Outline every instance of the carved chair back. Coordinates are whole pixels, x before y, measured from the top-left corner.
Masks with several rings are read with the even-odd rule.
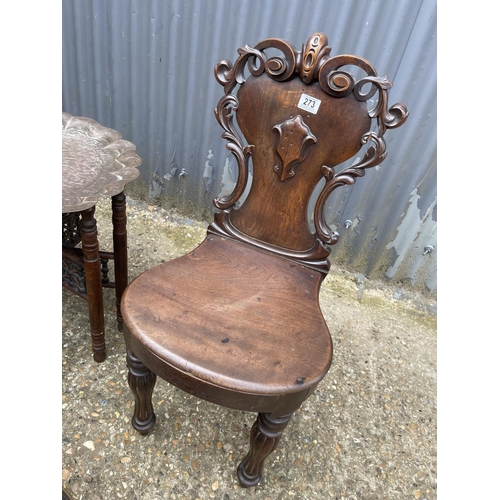
[[[345,54],[331,57],[326,34],[314,33],[300,51],[281,39],[266,39],[251,49],[248,45],[238,50],[240,55],[233,66],[228,60],[220,61],[215,68],[216,79],[224,88],[225,93],[215,110],[216,118],[224,130],[222,137],[228,140],[227,148],[235,155],[238,166],[238,178],[232,194],[213,200],[219,210],[209,231],[231,237],[292,259],[327,273],[329,267],[327,257],[330,251],[328,246],[338,242],[338,234],[328,226],[325,216],[325,201],[338,186],[353,184],[357,177],[363,176],[365,169],[381,163],[386,156],[384,134],[387,128],[394,128],[403,124],[408,115],[405,107],[399,104],[387,109],[387,91],[392,85],[386,77],[379,77],[371,64],[360,57]],[[311,195],[322,178],[327,180],[314,206],[314,233],[309,229],[308,208]],[[333,168],[352,157],[369,142],[369,146],[362,159],[337,174]],[[345,70],[345,66],[357,66],[367,75],[357,81]],[[378,93],[378,99],[374,109],[368,109],[367,102]],[[235,205],[249,186],[249,191],[242,205],[236,209]],[[243,143],[233,117],[248,144]],[[281,54],[268,57],[267,49]],[[249,167],[250,159],[253,170],[250,183]],[[231,93],[239,85],[236,95]],[[377,126],[372,130],[373,119]]]

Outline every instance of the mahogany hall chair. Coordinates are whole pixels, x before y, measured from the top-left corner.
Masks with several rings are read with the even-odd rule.
[[[388,109],[388,90],[392,85],[385,76],[379,77],[369,61],[350,55],[331,56],[326,35],[315,32],[299,50],[281,39],[266,39],[253,47],[240,47],[235,65],[224,59],[215,66],[215,77],[225,90],[215,112],[228,148],[237,160],[239,174],[232,194],[213,200],[217,210],[203,242],[189,254],[146,271],[130,284],[121,298],[130,385],[136,401],[131,425],[142,434],[148,434],[156,420],[151,397],[157,376],[192,395],[229,408],[259,413],[251,431],[250,450],[237,469],[238,480],[244,488],[258,484],[264,460],[276,447],[291,416],[327,373],[332,361],[332,341],[318,302],[319,288],[329,269],[329,246],[337,242],[338,234],[329,227],[324,212],[326,200],[337,187],[351,184],[387,156],[383,133],[404,123],[408,114],[404,105],[397,104]],[[313,217],[308,217],[308,204],[314,188],[322,179],[326,181],[314,205]],[[366,151],[349,167],[336,174],[334,167],[354,156],[366,145]],[[356,66],[367,75],[357,81],[344,67]],[[376,103],[371,110],[366,103],[371,98]],[[269,56],[268,48],[279,55]]]

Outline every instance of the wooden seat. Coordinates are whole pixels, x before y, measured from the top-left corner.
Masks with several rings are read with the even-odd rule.
[[[330,366],[332,346],[330,335],[318,305],[317,297],[321,280],[320,274],[249,246],[211,234],[196,250],[181,258],[164,264],[138,278],[127,293],[123,303],[127,312],[126,324],[139,338],[139,342],[132,341],[133,350],[138,356],[153,354],[161,361],[153,367],[156,374],[161,376],[176,373],[181,381],[187,376],[200,380],[202,384],[193,391],[191,379],[182,389],[220,404],[237,409],[248,410],[248,399],[252,394],[260,411],[272,412],[281,405],[282,394],[296,393],[296,399],[304,399],[324,376]],[[205,397],[203,393],[203,383],[214,384],[211,394]],[[243,400],[236,397],[239,393],[245,393]]]
[[[234,66],[224,59],[215,68],[216,79],[226,88],[215,113],[240,170],[233,193],[213,201],[218,210],[203,242],[189,254],[146,271],[126,288],[121,305],[127,349],[129,384],[135,397],[133,428],[146,435],[155,424],[152,395],[157,376],[198,397],[231,408],[259,413],[251,433],[250,451],[237,469],[241,486],[253,486],[259,482],[264,459],[274,450],[291,416],[325,376],[332,362],[332,341],[318,302],[320,286],[329,269],[329,246],[337,242],[338,234],[327,225],[323,211],[327,198],[338,186],[351,184],[364,173],[364,169],[378,164],[386,157],[384,137],[385,129],[400,126],[409,114],[400,103],[387,110],[387,91],[391,85],[386,77],[378,77],[369,62],[354,56],[331,57],[325,34],[314,33],[300,51],[282,40],[268,39],[253,48],[244,46]],[[353,156],[368,142],[370,146],[356,163],[336,175],[333,167]],[[312,191],[323,178],[325,184],[314,206],[312,231],[307,212]],[[341,67],[355,64],[368,74],[357,82]],[[369,111],[365,102],[378,92],[378,105]],[[267,58],[266,49],[278,49],[283,55]],[[245,146],[233,121],[234,115],[247,142]],[[247,193],[240,207],[234,205]],[[376,130],[371,130],[372,120],[376,119]],[[239,84],[237,95],[230,93]]]

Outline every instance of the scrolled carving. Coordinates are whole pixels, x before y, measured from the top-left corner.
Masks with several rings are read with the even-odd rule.
[[[271,47],[281,51],[283,55],[282,57],[275,56],[266,61],[265,66],[265,71],[269,76],[277,81],[285,81],[293,75],[296,68],[297,60],[299,53],[292,45],[280,39],[271,38],[263,41],[256,45],[255,49],[261,52],[265,59],[264,50]]]
[[[251,58],[251,63],[249,66],[251,73],[256,77],[264,71],[265,63],[265,55],[258,50],[245,45],[244,47],[237,49],[240,56],[236,61],[234,65],[228,60],[222,60],[216,64],[214,71],[215,77],[219,84],[223,85],[225,93],[229,94],[237,84],[242,84],[245,80],[244,72],[247,61]],[[259,65],[255,64],[257,59],[260,63]]]
[[[280,78],[284,79],[288,78],[288,74],[290,71],[290,67],[286,60],[278,57],[273,57],[266,62],[265,69],[268,74],[272,75],[275,79],[279,80]]]
[[[364,176],[366,168],[371,168],[381,163],[386,157],[386,144],[383,136],[388,128],[395,128],[400,126],[407,120],[408,112],[405,106],[398,103],[388,109],[388,90],[393,86],[386,76],[378,77],[373,67],[363,59],[352,56],[338,56],[327,61],[321,69],[318,77],[323,90],[337,97],[341,97],[351,92],[357,100],[362,102],[367,101],[373,97],[377,91],[379,95],[375,107],[369,111],[369,116],[377,121],[377,132],[371,131],[364,135],[361,140],[362,145],[372,142],[363,158],[350,167],[335,175],[333,168],[323,166],[323,174],[326,178],[326,183],[316,203],[314,214],[315,228],[320,239],[329,246],[338,242],[339,235],[328,226],[324,214],[326,202],[331,193],[341,185],[354,185],[356,178]],[[369,75],[355,83],[349,74],[337,68],[348,64],[355,64],[365,70]],[[362,90],[366,85],[370,85],[369,90],[363,94]]]
[[[364,101],[368,100],[378,89],[379,97],[376,106],[368,112],[370,116],[377,119],[378,129],[378,135],[381,136],[389,129],[396,128],[402,125],[406,120],[408,116],[408,112],[406,108],[403,104],[397,103],[387,110],[388,102],[388,90],[392,87],[392,83],[385,77],[368,77],[363,79],[356,83],[353,92],[357,100]],[[365,94],[360,91],[366,84],[372,84],[372,90]]]
[[[230,94],[224,96],[219,102],[217,108],[214,110],[217,121],[225,131],[221,137],[227,140],[226,148],[233,153],[237,161],[238,167],[238,178],[233,192],[227,196],[220,197],[214,200],[214,205],[218,208],[223,210],[229,208],[234,205],[245,189],[248,177],[248,158],[253,153],[254,145],[243,146],[239,136],[233,124],[233,111],[237,111],[239,103],[237,99],[234,95]]]
[[[222,60],[214,68],[216,79],[224,88],[226,94],[230,93],[237,84],[242,84],[246,81],[244,73],[247,63],[251,75],[258,76],[265,72],[276,81],[286,81],[296,73],[307,86],[317,80],[322,88],[326,93],[335,97],[344,97],[353,91],[356,98],[361,101],[367,101],[379,90],[382,94],[392,86],[386,77],[378,77],[375,68],[365,59],[357,56],[345,54],[329,57],[331,49],[328,45],[328,39],[325,34],[318,32],[312,35],[299,51],[290,44],[280,39],[270,38],[258,43],[253,49],[247,45],[238,49],[239,56],[234,65],[226,60]],[[346,66],[356,66],[363,70],[367,76],[357,82],[349,72],[340,68]],[[398,121],[405,119],[406,109],[403,105],[396,105],[394,113]],[[282,52],[282,56],[274,56],[268,59],[264,51],[269,48],[277,49]],[[363,94],[360,90],[367,84],[371,84],[370,90]],[[400,125],[385,126],[390,129]]]
[[[313,253],[316,257],[327,248],[321,245],[330,245],[338,242],[338,234],[329,227],[325,220],[324,209],[329,196],[338,186],[354,184],[356,178],[363,176],[365,170],[381,163],[386,158],[386,146],[383,137],[387,129],[399,127],[406,121],[408,114],[406,107],[398,103],[388,108],[388,90],[393,86],[386,76],[379,77],[370,62],[358,56],[344,54],[331,57],[327,35],[318,32],[312,35],[299,51],[283,40],[271,38],[261,42],[253,48],[246,46],[238,50],[239,56],[234,65],[225,60],[219,62],[215,69],[216,80],[224,87],[226,97],[221,100],[216,111],[217,119],[226,132],[222,135],[229,141],[227,148],[232,151],[238,161],[239,173],[237,184],[232,194],[214,201],[216,207],[225,210],[233,205],[243,192],[247,182],[248,172],[248,157],[252,154],[254,146],[243,146],[232,124],[232,109],[236,110],[239,102],[230,93],[236,85],[245,83],[245,66],[254,77],[265,73],[274,80],[281,82],[298,76],[307,86],[317,81],[325,93],[335,98],[341,98],[351,95],[360,102],[367,102],[378,93],[375,106],[368,113],[377,123],[377,129],[364,135],[361,140],[361,146],[370,143],[363,158],[337,175],[332,167],[324,166],[322,172],[326,179],[325,185],[316,203],[314,214],[314,220],[319,246],[306,256],[301,256],[300,260],[309,262]],[[275,169],[282,180],[294,175],[294,166],[302,161],[310,143],[316,139],[312,133],[304,135],[299,124],[291,119],[273,128],[279,133],[275,148],[279,158]],[[296,131],[305,138],[299,149],[295,142],[287,144],[287,152],[282,146],[287,129]],[[223,224],[214,224],[214,231],[222,231],[239,237],[226,221],[225,215]],[[356,66],[365,72],[366,76],[356,81],[353,75],[346,70],[346,66]],[[265,51],[270,48],[278,49],[283,55],[267,58]],[[289,256],[297,260],[297,255]]]
[[[298,57],[300,53],[291,45],[283,40],[271,38],[263,41],[258,44],[253,48],[246,45],[238,50],[239,57],[233,65],[227,60],[220,61],[214,68],[215,77],[219,84],[223,85],[225,93],[229,94],[237,84],[241,84],[245,82],[245,68],[248,62],[248,69],[253,76],[259,76],[265,71],[270,77],[277,81],[284,81],[290,78],[296,70]],[[271,47],[279,50],[283,53],[282,57],[275,56],[268,59],[263,50]]]
[[[334,57],[324,60],[319,69],[318,76],[318,80],[322,89],[327,93],[335,97],[343,97],[353,91],[356,85],[354,77],[348,72],[339,68],[350,65],[360,67],[369,77],[378,75],[372,65],[366,60],[360,57],[351,55],[339,55]],[[371,94],[366,99],[374,95],[376,89],[371,89]]]
[[[322,88],[329,94],[338,97],[343,97],[353,90],[355,83],[354,79],[350,73],[341,70],[337,71],[321,71],[319,77],[319,81]]]
[[[384,139],[373,132],[369,132],[362,137],[362,144],[364,145],[371,141],[372,143],[361,160],[340,172],[339,174],[335,174],[334,168],[326,166],[322,166],[322,173],[326,179],[326,183],[319,196],[316,203],[314,213],[314,222],[316,231],[320,239],[328,245],[332,245],[338,242],[339,237],[338,233],[332,230],[327,223],[325,217],[325,208],[326,202],[331,193],[338,187],[346,185],[354,185],[356,178],[365,176],[365,169],[373,167],[381,163],[386,157],[386,144]]]

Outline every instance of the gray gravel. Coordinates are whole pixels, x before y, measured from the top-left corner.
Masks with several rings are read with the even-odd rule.
[[[333,266],[322,288],[320,301],[334,344],[334,360],[328,375],[292,419],[277,450],[268,458],[261,483],[254,488],[243,489],[238,484],[234,469],[245,454],[255,414],[226,409],[192,397],[159,379],[153,396],[157,422],[151,434],[143,438],[129,424],[134,402],[127,383],[124,340],[116,328],[114,290],[104,289],[108,359],[102,364],[94,364],[91,353],[87,303],[63,289],[62,319],[62,484],[75,499],[96,500],[210,499],[231,500],[246,498],[277,500],[293,498],[302,499],[369,500],[436,499],[436,301],[415,292],[376,282]],[[206,225],[140,202],[128,199],[129,279],[133,278],[148,268],[186,253],[203,240]],[[110,207],[107,200],[98,204],[96,211],[101,249],[111,249]]]

